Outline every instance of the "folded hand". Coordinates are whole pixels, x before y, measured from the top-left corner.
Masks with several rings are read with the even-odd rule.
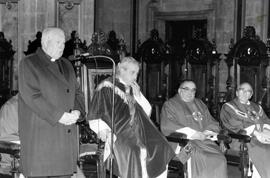
[[[138,82],[133,82],[131,85],[134,97],[135,96],[140,96],[140,86],[136,83]]]
[[[66,112],[65,112],[62,116],[58,122],[65,125],[71,125],[76,123],[79,118],[80,114],[80,112],[75,110],[70,113]]]

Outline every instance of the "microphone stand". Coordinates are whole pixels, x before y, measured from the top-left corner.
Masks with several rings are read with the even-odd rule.
[[[116,69],[116,65],[113,59],[110,57],[102,55],[90,56],[86,56],[82,55],[83,58],[90,59],[103,58],[107,59],[112,62],[113,66],[113,71],[112,75],[113,81],[113,89],[112,104],[111,121],[111,130],[110,141],[111,139],[110,150],[109,162],[110,164],[110,178],[113,178],[113,145],[114,141],[115,125],[114,121],[115,119],[115,115],[114,111],[115,105],[115,87]]]

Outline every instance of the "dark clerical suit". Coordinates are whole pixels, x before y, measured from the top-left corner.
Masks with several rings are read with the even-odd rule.
[[[83,114],[84,108],[83,96],[78,85],[72,65],[68,60],[61,58],[52,63],[50,58],[44,53],[42,49],[38,49],[36,53],[28,56],[20,62],[19,71],[19,101],[18,105],[19,121],[19,134],[21,142],[21,163],[22,171],[25,176],[42,176],[71,175],[76,171],[77,153],[77,130],[75,124],[66,126],[58,122],[63,114],[72,110],[80,110]]]

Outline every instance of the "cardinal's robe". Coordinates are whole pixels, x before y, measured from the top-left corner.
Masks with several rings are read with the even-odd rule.
[[[165,171],[168,163],[175,155],[175,154],[164,136],[157,128],[146,113],[150,110],[143,108],[143,100],[140,104],[131,95],[126,93],[124,84],[117,79],[116,78],[115,87],[113,85],[111,79],[107,79],[98,85],[91,102],[89,111],[88,120],[93,120],[100,119],[106,123],[111,128],[111,123],[113,87],[115,91],[115,112],[114,119],[116,140],[115,141],[113,150],[118,169],[119,175],[122,178],[142,178],[142,163],[140,156],[142,149],[146,151],[146,169],[149,177],[152,178],[156,177]]]

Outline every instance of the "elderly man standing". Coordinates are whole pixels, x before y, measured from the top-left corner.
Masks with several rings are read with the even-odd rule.
[[[63,30],[56,28],[48,28],[43,31],[41,40],[42,48],[38,49],[36,53],[28,56],[21,61],[19,67],[19,96],[18,105],[19,127],[19,134],[21,142],[21,165],[24,176],[32,178],[33,177],[71,177],[76,170],[77,156],[77,130],[75,124],[81,113],[83,114],[84,108],[83,96],[76,79],[74,70],[70,62],[66,59],[61,57],[64,49],[65,37]]]
[[[253,169],[253,177],[269,178],[270,176],[269,162],[270,158],[270,121],[264,112],[261,106],[251,101],[250,100],[253,94],[253,90],[250,84],[245,82],[245,83],[240,84],[236,92],[236,98],[229,102],[223,105],[220,114],[220,118],[224,127],[231,131],[235,133],[245,134],[252,137],[251,142],[247,144],[249,156],[253,163],[255,167]],[[231,144],[232,148],[238,147],[239,150],[239,145],[236,141]]]
[[[117,163],[118,171],[117,175],[123,178],[150,178],[158,177],[167,178],[166,167],[168,163],[174,155],[174,152],[171,148],[165,137],[162,135],[151,121],[149,117],[151,113],[151,106],[149,103],[140,91],[140,88],[136,81],[139,70],[139,63],[133,57],[124,57],[118,65],[115,86],[113,84],[111,78],[106,79],[98,85],[92,100],[89,111],[90,128],[97,132],[99,137],[106,142],[110,141],[112,120],[112,105],[113,87],[115,91],[115,139],[113,152]]]
[[[210,114],[206,105],[199,99],[195,98],[196,88],[195,83],[191,80],[186,80],[181,83],[177,94],[172,98],[165,102],[162,108],[161,117],[161,128],[162,132],[166,135],[170,135],[172,133],[177,132],[186,134],[190,144],[194,148],[191,154],[191,168],[192,178],[227,178],[227,167],[226,160],[218,145],[213,141],[217,139],[217,135],[220,130],[219,123],[214,120]],[[173,149],[177,150],[177,144],[172,144]]]

